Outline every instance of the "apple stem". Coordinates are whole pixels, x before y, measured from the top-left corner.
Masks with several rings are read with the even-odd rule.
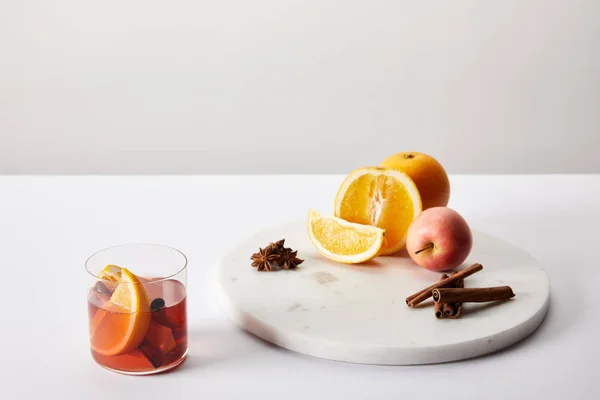
[[[415,252],[415,254],[418,254],[426,250],[432,249],[434,246],[434,244],[433,243],[429,243],[427,246]]]

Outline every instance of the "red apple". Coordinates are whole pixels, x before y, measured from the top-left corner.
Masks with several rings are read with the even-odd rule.
[[[447,207],[435,207],[425,210],[414,219],[407,232],[406,247],[408,254],[417,265],[432,271],[445,271],[450,270],[462,264],[468,256],[472,247],[472,233],[465,219],[456,211]]]

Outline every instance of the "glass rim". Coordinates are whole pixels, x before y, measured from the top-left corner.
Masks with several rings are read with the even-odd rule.
[[[175,272],[168,275],[159,279],[153,280],[152,279],[152,283],[160,282],[171,279],[185,270],[186,270],[188,263],[188,258],[182,251],[170,246],[156,243],[136,242],[135,242],[111,246],[99,250],[90,255],[85,261],[84,265],[87,273],[98,280],[105,281],[106,279],[101,278],[96,274],[90,271],[88,263],[95,256],[105,251],[124,247],[137,246],[148,246],[159,247],[172,250],[177,253],[183,257],[183,266]]]

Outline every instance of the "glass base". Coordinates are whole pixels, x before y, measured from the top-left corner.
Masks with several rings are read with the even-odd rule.
[[[109,371],[121,374],[127,375],[140,376],[157,374],[162,373],[168,371],[177,367],[184,362],[187,357],[188,349],[185,352],[180,359],[173,363],[160,368],[141,372],[133,371],[120,370],[107,367],[97,362],[96,364],[105,369]]]

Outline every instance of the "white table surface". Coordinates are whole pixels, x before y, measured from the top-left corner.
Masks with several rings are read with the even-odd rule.
[[[547,272],[551,286],[550,310],[544,324],[528,339],[499,353],[467,361],[436,365],[389,367],[340,363],[297,354],[268,344],[236,328],[222,313],[216,298],[215,265],[221,255],[237,242],[259,229],[304,217],[309,206],[325,213],[330,212],[340,176],[40,177],[0,177],[0,267],[5,276],[0,336],[3,357],[0,367],[1,399],[32,399],[52,395],[65,399],[238,399],[242,398],[283,399],[329,398],[372,399],[460,398],[465,399],[600,399],[600,321],[597,304],[600,263],[597,256],[600,245],[600,176],[553,176],[451,176],[452,192],[450,206],[461,212],[471,225],[518,245],[540,260]],[[190,348],[189,359],[176,372],[150,377],[130,377],[108,372],[92,362],[88,345],[85,258],[100,248],[130,242],[155,242],[177,247],[189,257],[188,285]]]

